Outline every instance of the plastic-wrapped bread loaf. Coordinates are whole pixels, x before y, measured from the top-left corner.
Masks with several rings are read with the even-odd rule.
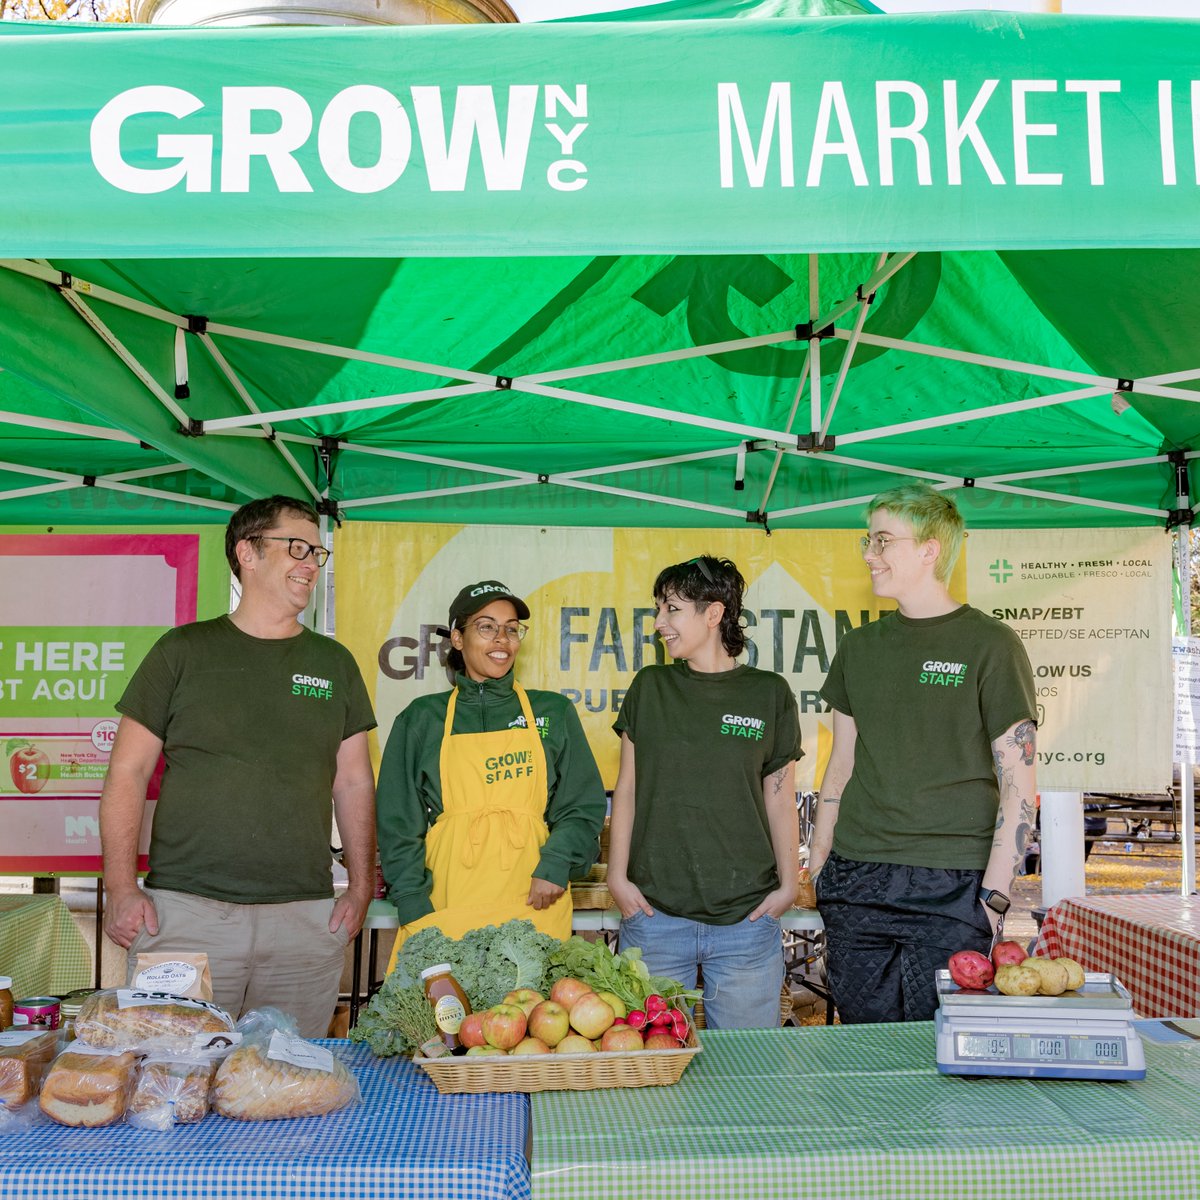
[[[202,1119],[209,1110],[209,1090],[215,1066],[215,1061],[195,1061],[177,1058],[145,1059],[139,1069],[136,1084],[126,1114],[127,1123],[138,1127],[165,1130],[176,1124],[194,1123]]]
[[[238,1047],[218,1069],[212,1092],[213,1108],[224,1117],[245,1120],[265,1120],[323,1115],[341,1109],[359,1097],[357,1083],[344,1065],[328,1051],[280,1034],[269,1043],[256,1042]],[[316,1062],[319,1066],[297,1065],[306,1060]]]
[[[200,1048],[213,1039],[227,1038],[234,1030],[234,1021],[224,1010],[208,1002],[164,994],[137,991],[133,989],[111,989],[95,993],[84,1002],[75,1024],[76,1038],[97,1048],[162,1050],[182,1053]]]
[[[38,1105],[47,1116],[62,1125],[90,1127],[106,1125],[120,1120],[124,1115],[134,1078],[137,1056],[131,1052],[108,1054],[84,1053],[67,1050],[55,1060],[43,1084]]]
[[[30,1033],[15,1030],[0,1034],[0,1108],[14,1108],[25,1103],[36,1095],[42,1079],[54,1055],[57,1043],[57,1034],[51,1031]]]

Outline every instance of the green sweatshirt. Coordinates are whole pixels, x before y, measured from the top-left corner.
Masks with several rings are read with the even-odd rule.
[[[429,898],[432,880],[425,864],[425,835],[442,811],[440,755],[449,691],[415,699],[395,720],[384,751],[377,789],[377,834],[383,873],[402,925],[433,911]],[[598,858],[598,838],[606,812],[606,798],[600,775],[573,706],[559,693],[526,689],[536,724],[543,739],[547,767],[548,799],[545,816],[550,835],[543,847],[536,876],[565,888],[571,878],[582,878]],[[457,678],[458,699],[452,728],[455,734],[490,732],[525,724],[510,672],[505,678],[477,683],[460,673]]]

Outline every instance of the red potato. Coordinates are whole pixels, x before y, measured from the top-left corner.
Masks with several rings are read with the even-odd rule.
[[[1025,947],[1016,941],[1004,940],[997,943],[992,952],[991,960],[995,969],[1005,965],[1021,965],[1027,956]]]
[[[968,989],[984,989],[990,985],[994,977],[994,970],[992,962],[982,954],[971,950],[962,950],[949,957],[948,967],[952,980],[958,987]]]

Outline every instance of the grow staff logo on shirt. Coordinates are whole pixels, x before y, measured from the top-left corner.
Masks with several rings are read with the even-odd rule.
[[[325,700],[332,700],[333,692],[332,681],[324,678],[301,674],[293,674],[292,679],[292,686],[291,691],[293,695]]]
[[[932,686],[951,687],[958,688],[963,684],[968,666],[966,663],[929,660],[923,664],[917,683]]]
[[[721,735],[740,737],[761,741],[764,736],[766,722],[761,718],[726,713],[722,718],[722,723],[720,731]]]
[[[535,727],[544,741],[549,734],[549,722],[547,717],[543,716],[535,717]],[[509,724],[508,728],[515,728],[513,727],[526,728],[526,723],[524,714],[520,714]]]

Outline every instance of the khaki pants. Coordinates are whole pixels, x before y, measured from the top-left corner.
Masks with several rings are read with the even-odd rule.
[[[232,904],[185,893],[147,888],[145,894],[156,906],[160,932],[152,937],[143,927],[129,948],[129,978],[131,982],[138,952],[208,954],[215,1002],[235,1016],[270,1005],[295,1018],[302,1037],[326,1037],[336,1004],[348,938],[344,927],[332,934],[328,927],[334,899],[246,905]]]

